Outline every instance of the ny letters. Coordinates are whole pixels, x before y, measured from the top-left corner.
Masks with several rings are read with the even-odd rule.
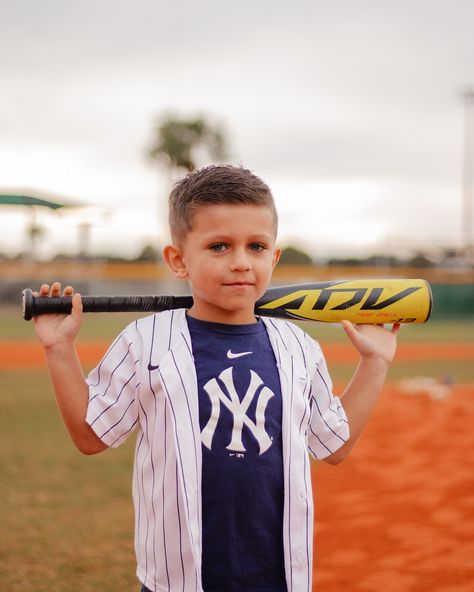
[[[259,444],[259,454],[263,454],[273,444],[265,429],[265,413],[268,402],[275,395],[266,385],[260,390],[257,401],[255,423],[246,414],[253,400],[263,383],[260,377],[251,370],[251,378],[249,386],[241,402],[236,391],[232,375],[232,367],[222,371],[218,378],[224,383],[229,395],[228,397],[214,377],[203,386],[210,398],[212,407],[211,415],[201,434],[202,443],[208,448],[212,450],[212,441],[220,416],[221,403],[225,405],[231,412],[233,416],[233,427],[231,439],[227,449],[236,452],[247,452],[242,442],[242,430],[244,425],[248,427]]]

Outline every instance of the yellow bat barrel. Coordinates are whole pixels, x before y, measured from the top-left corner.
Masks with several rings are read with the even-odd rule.
[[[351,280],[325,282],[318,284],[295,285],[293,290],[289,291],[287,286],[285,292],[280,295],[276,293],[270,301],[259,303],[258,309],[262,315],[285,316],[296,319],[326,322],[339,322],[346,319],[358,324],[422,323],[427,321],[430,315],[432,304],[432,296],[429,284],[424,279],[355,279]]]

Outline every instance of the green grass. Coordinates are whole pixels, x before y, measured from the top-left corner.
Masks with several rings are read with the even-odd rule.
[[[431,320],[426,323],[413,325],[405,324],[402,328],[400,339],[406,341],[472,341],[474,333],[474,319],[470,318],[466,320],[461,319],[447,320]],[[87,313],[80,334],[80,339],[87,340],[99,339],[104,340],[112,339],[129,323],[143,315],[128,313]],[[20,307],[0,307],[0,339],[8,339],[23,340],[34,339],[34,331],[33,322],[27,322],[22,319]],[[298,323],[305,330],[323,343],[346,340],[346,338],[339,324],[311,322]]]
[[[88,313],[81,328],[80,335],[80,339],[87,340],[111,340],[128,324],[141,315],[130,313]],[[34,329],[34,325],[33,321],[26,321],[22,318],[20,309],[12,306],[4,306],[0,308],[0,340],[14,339],[15,340],[26,340],[35,339]]]
[[[118,450],[111,450],[93,457],[85,457],[75,450],[66,433],[53,400],[48,377],[44,371],[11,372],[0,374],[0,432],[3,436],[0,451],[0,486],[2,501],[0,508],[0,590],[43,592],[66,590],[73,592],[87,592],[93,590],[137,590],[133,544],[133,512],[130,492],[133,438]]]

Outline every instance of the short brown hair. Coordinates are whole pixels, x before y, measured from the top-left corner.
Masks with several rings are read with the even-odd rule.
[[[198,207],[207,205],[226,204],[231,205],[248,204],[268,207],[273,215],[275,223],[275,233],[278,225],[278,217],[272,193],[267,184],[249,170],[240,166],[226,165],[210,165],[194,171],[176,181],[173,186],[169,198],[169,223],[172,240],[176,242],[182,241],[187,233],[192,229],[193,217]]]

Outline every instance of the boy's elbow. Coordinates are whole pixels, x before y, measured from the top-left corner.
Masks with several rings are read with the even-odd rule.
[[[85,455],[89,456],[97,454],[103,451],[109,447],[101,441],[95,434],[91,434],[91,435],[87,437],[77,438],[73,438],[73,442],[78,451]]]
[[[106,446],[99,447],[95,447],[88,445],[80,445],[76,444],[76,447],[83,455],[90,456],[97,454],[101,452],[107,448]]]
[[[336,452],[323,459],[324,461],[325,462],[331,465],[337,465],[341,463],[346,457],[348,455],[341,455]]]
[[[338,465],[346,459],[349,454],[351,450],[353,445],[351,442],[348,441],[344,444],[337,450],[333,453],[323,459],[327,463],[333,465]]]

